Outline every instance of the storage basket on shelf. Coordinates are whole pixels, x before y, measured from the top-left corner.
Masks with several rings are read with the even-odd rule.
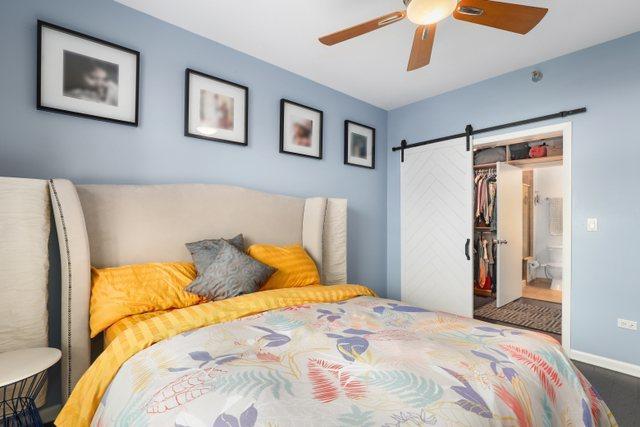
[[[492,148],[482,149],[475,152],[474,155],[474,164],[477,165],[489,164],[506,161],[506,147],[494,147]]]
[[[519,144],[513,144],[509,146],[510,160],[520,160],[529,158],[529,152],[530,148],[527,143],[521,143]]]

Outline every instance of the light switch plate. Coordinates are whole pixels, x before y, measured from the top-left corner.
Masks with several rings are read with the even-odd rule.
[[[618,319],[617,322],[617,326],[620,328],[632,330],[637,330],[637,322],[635,321],[624,319]]]
[[[591,232],[595,232],[598,231],[598,223],[597,218],[588,218],[587,221],[587,231]]]

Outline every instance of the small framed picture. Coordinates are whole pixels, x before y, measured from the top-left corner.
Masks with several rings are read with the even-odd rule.
[[[345,131],[344,144],[344,163],[350,165],[363,167],[373,169],[375,168],[375,129],[371,127],[357,123],[352,121],[346,120],[344,126]]]
[[[37,109],[96,119],[134,126],[138,126],[139,78],[139,52],[42,21],[38,21]]]
[[[185,136],[220,142],[242,145],[248,145],[248,87],[231,82],[191,69],[186,69],[185,128]]]
[[[281,103],[280,132],[280,152],[289,154],[322,159],[323,112],[319,110],[290,101],[282,98]]]

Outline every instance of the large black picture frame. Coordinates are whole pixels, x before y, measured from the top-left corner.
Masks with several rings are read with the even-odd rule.
[[[72,116],[87,118],[108,122],[134,126],[139,126],[139,108],[140,100],[139,96],[140,78],[140,52],[111,42],[107,41],[63,27],[41,20],[37,20],[37,91],[36,108],[39,110],[59,113]],[[135,56],[136,64],[135,70],[136,74],[135,81],[135,114],[133,120],[122,120],[96,115],[62,109],[45,105],[42,101],[42,77],[43,73],[42,66],[42,30],[45,27],[96,43],[104,45],[110,48],[116,49]]]

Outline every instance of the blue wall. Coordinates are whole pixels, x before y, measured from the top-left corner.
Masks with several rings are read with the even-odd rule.
[[[155,183],[204,182],[233,184],[261,190],[303,197],[316,196],[343,197],[349,199],[349,281],[368,285],[385,295],[386,160],[385,151],[387,112],[294,74],[108,0],[2,0],[0,10],[0,175],[41,178],[64,177],[79,183]],[[141,51],[140,126],[136,128],[36,110],[36,19],[41,19]],[[249,147],[243,147],[183,137],[184,70],[188,67],[250,86],[249,125]],[[324,110],[324,160],[307,159],[279,153],[279,101],[283,97]],[[378,140],[375,171],[343,165],[343,123],[346,118],[376,127]]]
[[[573,117],[572,199],[573,215],[571,319],[571,337],[573,349],[640,365],[640,333],[616,328],[617,317],[640,321],[640,286],[638,268],[638,245],[640,241],[640,135],[637,127],[640,115],[640,32],[632,35],[476,84],[391,111],[388,120],[389,147],[396,145],[403,139],[412,142],[464,131],[466,123],[481,127],[522,119],[586,105],[589,113]],[[388,296],[394,298],[400,297],[399,154],[388,151],[388,183],[387,208]],[[598,217],[600,230],[596,233],[586,232],[586,217]],[[530,73],[534,67],[544,72],[544,80],[536,84],[531,82]]]
[[[386,160],[385,151],[387,112],[289,72],[108,0],[0,0],[0,175],[37,178],[64,177],[79,183],[157,183],[202,182],[230,184],[300,197],[323,196],[347,198],[349,202],[348,273],[350,282],[367,284],[383,296],[386,292]],[[36,19],[40,19],[141,51],[140,126],[136,128],[36,110]],[[249,147],[243,147],[183,137],[184,71],[187,66],[250,87],[249,118]],[[317,160],[279,154],[279,101],[283,97],[324,110],[324,160]],[[378,139],[375,170],[343,165],[343,123],[346,118],[376,127]],[[59,261],[56,244],[52,244],[50,294],[50,343],[55,346],[60,342],[59,315]],[[47,405],[59,402],[59,376],[52,372]]]

